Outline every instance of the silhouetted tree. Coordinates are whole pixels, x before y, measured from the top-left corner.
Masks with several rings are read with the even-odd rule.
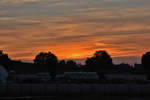
[[[58,65],[59,63],[59,69],[64,69],[62,70],[66,69],[65,66],[66,68],[66,64],[65,60],[60,60],[62,61],[59,61]]]
[[[65,60],[61,60],[60,62],[59,60],[59,64],[63,64],[62,65],[66,64]]]
[[[148,80],[150,79],[150,52],[145,52],[147,53],[143,54],[142,59],[142,65],[145,70],[147,70],[147,72],[146,72]]]
[[[74,70],[78,68],[77,63],[76,62],[72,60],[68,60],[66,63],[67,67],[67,69],[71,69]]]
[[[46,53],[48,52],[42,52],[40,53],[36,56],[34,60],[34,64],[39,65],[42,67],[43,70],[45,68],[43,67],[44,65],[47,70],[48,71],[49,71],[52,77],[52,79],[55,79],[57,66],[58,62],[58,61],[57,57],[52,53],[50,52]]]
[[[145,53],[142,57],[142,66],[146,69],[150,70],[150,52]]]
[[[105,51],[96,51],[94,55],[92,56],[94,57],[88,58],[87,58],[86,62],[85,62],[87,67],[92,71],[96,71],[98,69],[112,68],[113,65],[111,56]]]
[[[4,54],[2,50],[0,50],[0,65],[4,65],[6,68],[10,63],[10,59],[9,59],[7,54]]]
[[[40,53],[35,57],[34,62],[35,64],[44,65],[56,65],[58,63],[58,59],[57,58],[53,53],[49,52],[48,53],[46,52],[42,52]]]

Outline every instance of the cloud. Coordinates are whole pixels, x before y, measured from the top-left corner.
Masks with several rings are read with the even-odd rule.
[[[2,12],[0,15],[0,48],[6,50],[12,58],[17,59],[24,59],[29,60],[33,59],[36,54],[41,51],[53,51],[60,58],[68,59],[69,58],[83,58],[91,55],[97,50],[106,49],[113,57],[124,56],[140,56],[144,52],[149,50],[147,41],[149,41],[150,29],[150,18],[149,20],[150,14],[149,12],[150,8],[143,3],[139,6],[139,0],[131,2],[136,4],[128,6],[121,6],[125,3],[130,3],[131,1],[111,0],[92,1],[90,0],[76,0],[78,1],[72,0],[2,0],[0,3],[1,6],[0,11]],[[122,4],[119,6],[114,6],[115,4],[110,5],[110,2],[117,2]],[[147,0],[143,2],[148,2]],[[130,6],[133,5],[133,7]]]
[[[6,5],[11,4],[23,4],[28,3],[26,4],[31,3],[40,3],[50,1],[48,0],[1,0],[0,3],[3,4],[8,4]],[[59,1],[57,0],[50,0],[51,2],[54,1]]]

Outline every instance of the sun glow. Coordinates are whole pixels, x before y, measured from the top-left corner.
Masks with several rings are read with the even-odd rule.
[[[58,59],[80,59],[90,57],[98,50],[105,50],[113,57],[139,57],[145,52],[149,51],[149,46],[150,34],[150,12],[149,14],[150,6],[150,0],[126,0],[127,5],[124,5],[125,2],[123,0],[102,0],[103,2],[100,0],[0,0],[0,7],[3,7],[0,10],[0,49],[7,53],[11,59],[20,60],[33,60],[38,53],[43,52],[51,52],[56,55]],[[109,7],[107,6],[105,7],[109,2]],[[113,5],[116,3],[116,6]]]
[[[71,54],[69,58],[80,58],[81,56],[82,55],[78,53],[74,53],[72,54]]]

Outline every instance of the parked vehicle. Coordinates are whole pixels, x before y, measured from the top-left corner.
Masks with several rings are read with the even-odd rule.
[[[46,82],[52,79],[51,75],[48,73],[37,73],[36,76],[38,80],[42,80],[42,81]]]
[[[65,72],[64,74],[64,78],[68,80],[81,80],[79,81],[86,80],[98,80],[99,78],[96,72]]]

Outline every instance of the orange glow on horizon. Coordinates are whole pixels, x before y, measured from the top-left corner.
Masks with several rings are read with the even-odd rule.
[[[150,34],[150,1],[148,0],[101,0],[51,0],[0,0],[0,7],[2,7],[0,10],[0,50],[4,50],[8,55],[11,59],[22,60],[33,60],[38,53],[43,52],[47,52],[49,51],[56,55],[60,59],[80,59],[90,57],[98,50],[106,50],[111,57],[141,57],[142,54],[150,50],[149,46]]]
[[[82,48],[77,51],[76,51],[77,49],[76,48],[72,48],[70,49],[66,50],[68,49],[62,50],[61,49],[55,50],[51,50],[47,49],[47,50],[40,51],[30,56],[24,57],[19,57],[21,56],[15,57],[12,56],[14,55],[10,53],[10,55],[8,52],[9,57],[13,59],[20,60],[33,60],[38,53],[42,52],[46,52],[50,51],[51,52],[57,56],[59,60],[64,59],[87,59],[85,58],[93,56],[94,53],[99,50],[106,50],[111,57],[128,57],[133,56],[131,57],[141,56],[141,55],[126,53],[125,52],[116,50],[112,48],[113,49],[109,48],[103,49],[87,50],[83,50]]]

